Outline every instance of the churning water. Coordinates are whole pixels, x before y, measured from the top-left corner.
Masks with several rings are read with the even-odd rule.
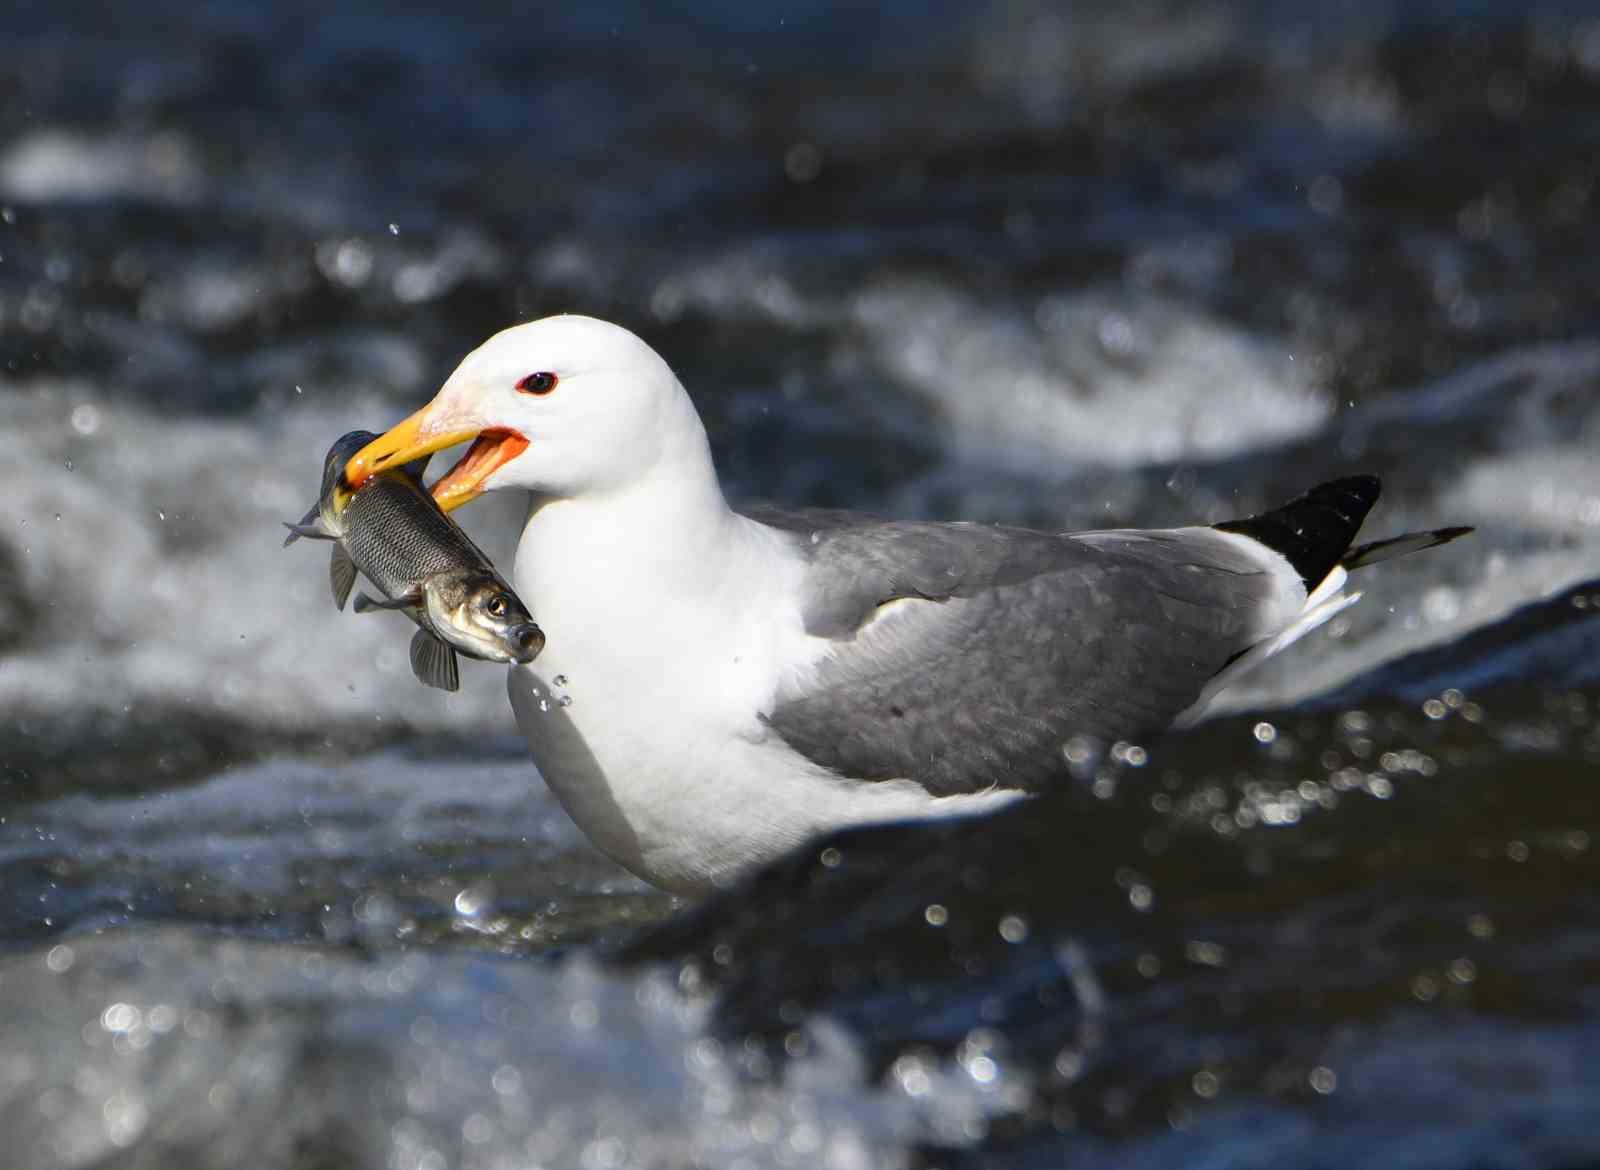
[[[1249,1166],[1576,1167],[1600,1163],[1600,359],[1600,25],[1586,4],[956,3],[568,7],[153,3],[118,9],[67,0],[4,12],[0,23],[0,1083],[6,1164],[21,1167]],[[1364,602],[1232,691],[1220,717],[1188,734],[1123,749],[1073,789],[982,822],[864,830],[817,846],[702,907],[679,907],[597,856],[545,791],[515,736],[499,669],[469,662],[453,697],[414,684],[402,619],[333,612],[319,549],[281,549],[279,524],[309,506],[328,441],[414,410],[470,346],[512,321],[569,309],[620,320],[658,346],[698,400],[732,496],[1064,528],[1222,521],[1358,469],[1385,477],[1372,535],[1455,522],[1479,526],[1470,542],[1363,572]],[[466,519],[503,564],[514,539],[515,501],[485,502]]]

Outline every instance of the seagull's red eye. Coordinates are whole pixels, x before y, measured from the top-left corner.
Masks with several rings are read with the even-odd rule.
[[[537,395],[547,395],[556,387],[558,380],[557,376],[553,373],[547,371],[530,374],[522,378],[515,384],[515,388],[521,392]]]

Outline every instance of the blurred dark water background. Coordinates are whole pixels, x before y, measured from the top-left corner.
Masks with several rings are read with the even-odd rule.
[[[1600,299],[1600,20],[1586,3],[845,4],[574,7],[16,4],[0,12],[0,1095],[9,1166],[1212,1166],[1588,1167],[1600,1165],[1600,803]],[[453,698],[414,685],[397,625],[332,612],[319,557],[280,548],[277,522],[305,510],[330,438],[413,410],[478,340],[511,322],[569,309],[620,320],[666,354],[702,407],[731,496],[1066,528],[1224,520],[1354,469],[1385,477],[1373,531],[1474,523],[1471,542],[1364,572],[1365,602],[1240,686],[1219,718],[1188,734],[1123,748],[1059,796],[980,823],[872,829],[820,844],[704,907],[678,908],[593,853],[545,792],[515,736],[497,670],[479,666]],[[468,517],[493,553],[508,555],[517,506],[496,500]]]

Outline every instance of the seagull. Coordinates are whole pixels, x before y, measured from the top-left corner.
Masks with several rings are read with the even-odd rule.
[[[344,472],[352,490],[374,474],[467,441],[472,445],[431,490],[448,511],[488,491],[517,490],[530,496],[512,579],[548,637],[543,655],[508,672],[509,700],[538,770],[567,812],[599,849],[641,878],[675,893],[703,894],[831,829],[870,822],[979,813],[1070,782],[1073,752],[1157,733],[1194,715],[1239,672],[1304,636],[1360,597],[1342,590],[1350,569],[1446,542],[1470,530],[1445,528],[1354,547],[1353,540],[1379,493],[1378,479],[1361,475],[1324,484],[1278,510],[1216,526],[1064,533],[961,522],[911,522],[837,510],[732,509],[724,498],[699,412],[666,362],[633,332],[594,318],[566,314],[507,328],[465,357],[431,402],[357,452]]]

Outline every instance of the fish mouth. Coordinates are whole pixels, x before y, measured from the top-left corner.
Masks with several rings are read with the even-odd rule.
[[[527,449],[529,441],[519,433],[508,429],[494,428],[478,433],[468,450],[430,489],[434,499],[444,511],[450,511],[475,499],[484,492],[482,485],[490,475]]]
[[[512,660],[518,664],[525,665],[532,662],[543,649],[546,643],[546,638],[541,628],[536,623],[528,622],[513,628],[509,633],[508,639],[513,648]]]
[[[347,462],[339,487],[352,493],[373,475],[405,465],[416,459],[464,442],[473,442],[466,454],[430,490],[442,509],[449,511],[473,500],[484,491],[482,485],[489,475],[527,449],[528,440],[516,431],[505,428],[441,427],[434,422],[431,403],[367,444]]]

